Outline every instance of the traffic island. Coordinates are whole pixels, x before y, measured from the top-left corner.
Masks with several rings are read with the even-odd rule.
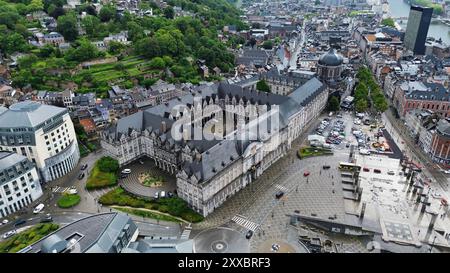
[[[307,157],[324,156],[328,156],[333,155],[333,153],[330,149],[315,147],[303,147],[298,151],[297,155],[300,159],[309,158]]]
[[[87,180],[86,185],[86,190],[91,190],[108,187],[112,186],[117,185],[118,180],[117,173],[119,169],[119,165],[118,161],[110,157],[106,156],[107,157],[103,157],[96,162]]]
[[[79,195],[77,194],[64,194],[63,196],[58,199],[57,203],[58,207],[63,208],[70,208],[75,206],[79,203],[81,199]]]

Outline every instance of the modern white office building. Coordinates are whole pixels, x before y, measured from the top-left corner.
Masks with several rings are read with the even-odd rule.
[[[34,164],[29,161],[25,156],[10,152],[0,152],[0,217],[2,218],[27,206],[38,198],[43,194],[39,180],[38,174]]]
[[[6,111],[0,114],[0,151],[10,151],[25,156],[35,164],[43,181],[47,182],[59,178],[71,171],[77,164],[80,156],[75,131],[67,109],[30,101],[25,101],[14,104]]]

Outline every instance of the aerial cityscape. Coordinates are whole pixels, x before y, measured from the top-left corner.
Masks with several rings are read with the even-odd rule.
[[[0,0],[0,253],[259,253],[450,253],[449,182],[450,178],[450,2],[440,0],[69,0]],[[270,260],[258,260],[261,267]],[[199,267],[213,267],[207,262]]]

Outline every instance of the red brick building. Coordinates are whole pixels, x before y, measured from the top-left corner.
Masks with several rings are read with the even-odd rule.
[[[433,161],[443,164],[447,164],[446,165],[450,164],[450,125],[448,121],[443,119],[438,122],[436,129],[436,133],[433,135],[432,140],[430,153]]]
[[[426,83],[411,81],[409,82],[404,82],[395,89],[393,98],[393,102],[400,116],[404,117],[406,113],[414,109],[423,109],[430,110],[438,115],[442,118],[450,117],[450,94],[447,88],[445,88],[441,83]]]

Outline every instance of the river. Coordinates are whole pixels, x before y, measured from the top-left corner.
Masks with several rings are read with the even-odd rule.
[[[435,22],[430,25],[428,33],[428,36],[437,39],[441,38],[443,42],[450,45],[450,34],[449,36],[450,27],[441,23]],[[389,4],[389,10],[392,17],[409,17],[410,6],[402,0],[388,0]],[[403,22],[398,22],[403,29],[406,29],[407,20],[403,20]]]

